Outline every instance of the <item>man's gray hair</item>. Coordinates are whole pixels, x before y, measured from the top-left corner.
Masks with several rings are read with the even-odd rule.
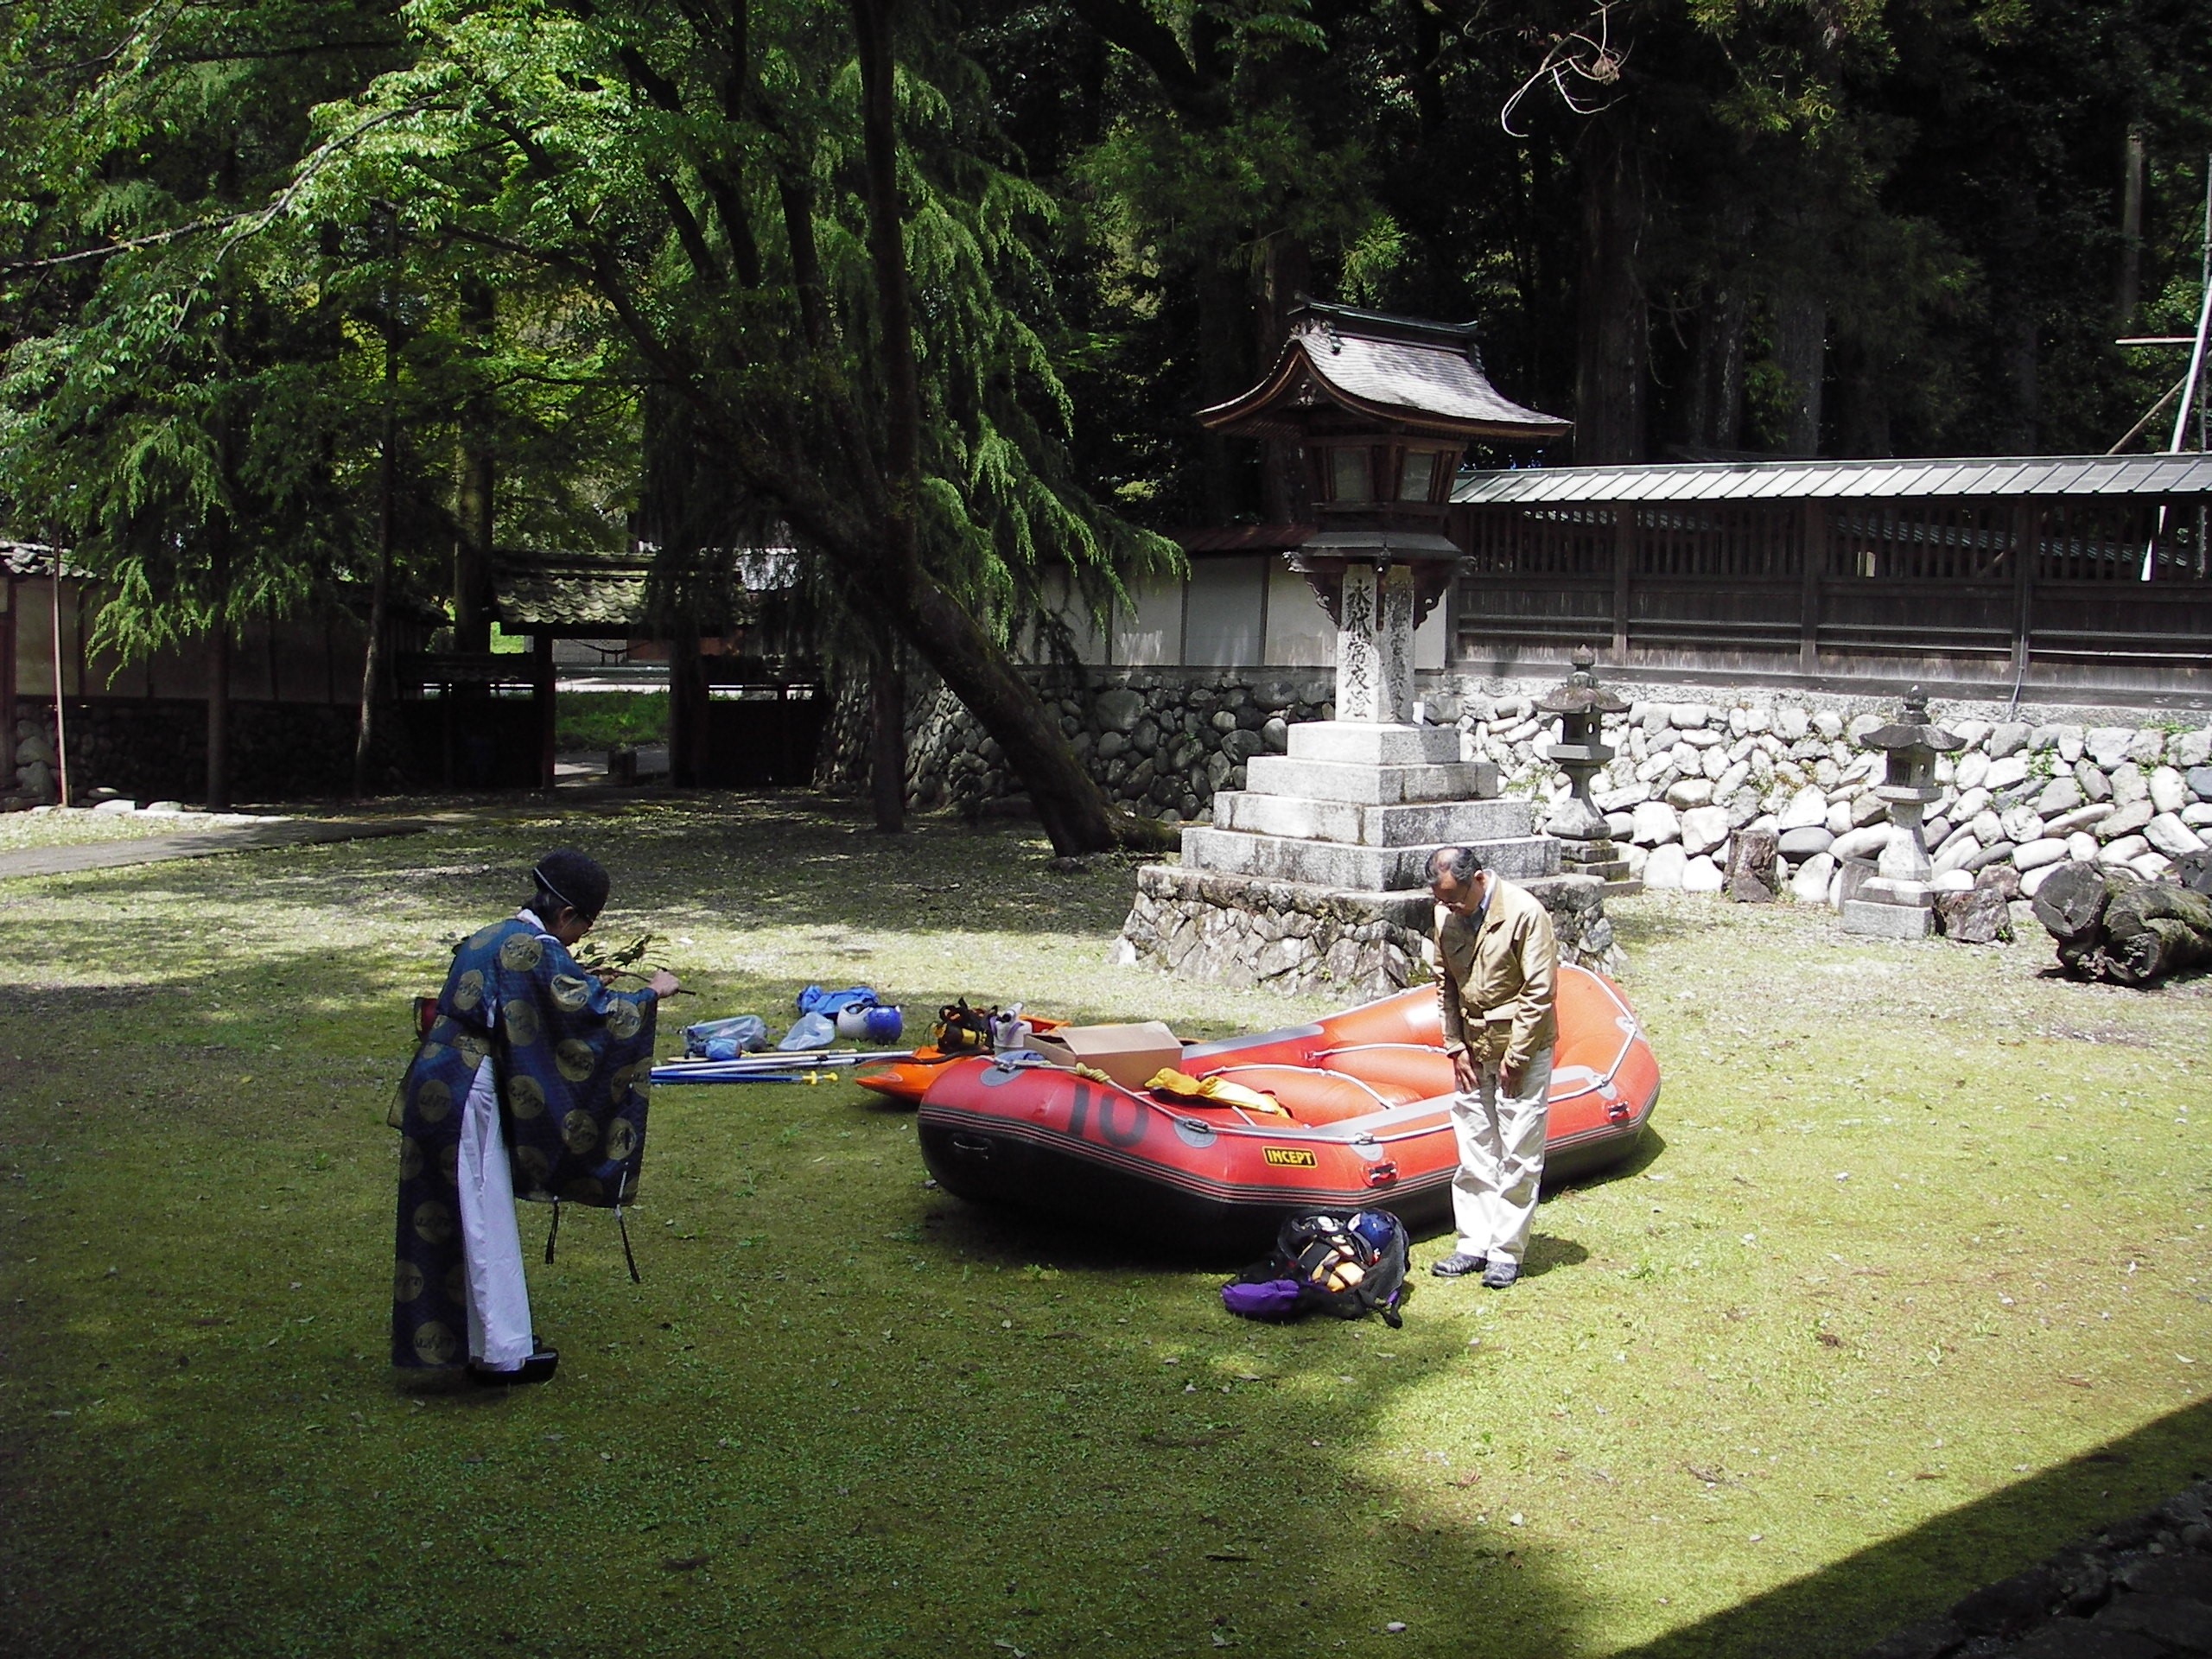
[[[1465,884],[1486,868],[1481,855],[1473,848],[1466,846],[1448,846],[1437,849],[1430,856],[1427,866],[1431,884],[1448,874],[1455,883]]]

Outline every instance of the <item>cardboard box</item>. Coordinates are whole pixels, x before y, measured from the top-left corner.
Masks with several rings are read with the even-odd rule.
[[[1183,1046],[1170,1028],[1160,1021],[1117,1025],[1067,1026],[1033,1035],[1030,1046],[1054,1064],[1068,1067],[1079,1063],[1100,1070],[1126,1088],[1141,1090],[1160,1069],[1179,1067]]]

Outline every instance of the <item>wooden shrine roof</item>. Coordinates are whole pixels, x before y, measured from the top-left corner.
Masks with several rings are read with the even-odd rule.
[[[1208,428],[1245,436],[1300,436],[1312,425],[1312,410],[1319,404],[1387,429],[1436,436],[1542,442],[1563,437],[1573,423],[1511,402],[1495,389],[1484,372],[1472,324],[1447,325],[1306,301],[1291,314],[1289,339],[1269,373],[1240,397],[1199,411],[1198,420]]]

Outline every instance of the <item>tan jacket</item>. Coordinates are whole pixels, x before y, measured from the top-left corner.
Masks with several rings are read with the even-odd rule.
[[[1554,995],[1557,948],[1553,924],[1544,906],[1525,890],[1494,874],[1489,875],[1489,899],[1479,925],[1439,906],[1435,908],[1438,989],[1444,1046],[1448,1053],[1467,1048],[1480,1063],[1516,1071],[1555,1043]]]

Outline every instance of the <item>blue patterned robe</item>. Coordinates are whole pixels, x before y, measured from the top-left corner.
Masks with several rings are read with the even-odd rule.
[[[407,1367],[448,1365],[467,1357],[467,1304],[455,1172],[464,1108],[480,1061],[490,1056],[498,1085],[503,1132],[518,1198],[613,1207],[634,1201],[644,1148],[658,998],[652,991],[610,992],[552,938],[517,918],[493,925],[474,934],[457,949],[432,1024],[407,1071],[392,1116],[401,1134],[392,1336],[394,1364]]]

